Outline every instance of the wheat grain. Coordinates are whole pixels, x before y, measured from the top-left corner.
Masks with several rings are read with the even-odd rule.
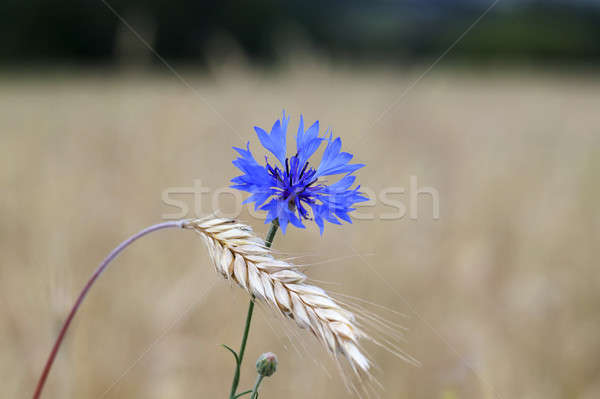
[[[358,324],[354,314],[341,306],[321,288],[306,283],[307,277],[293,264],[274,258],[269,248],[266,247],[264,241],[255,235],[250,227],[227,218],[209,218],[184,221],[182,227],[192,229],[199,233],[207,245],[211,260],[217,271],[225,278],[233,281],[258,300],[266,302],[271,308],[289,318],[293,319],[300,328],[307,329],[319,340],[337,360],[340,354],[344,356],[355,373],[369,375],[369,370],[372,366],[372,362],[363,352],[359,343],[360,339],[371,339]]]

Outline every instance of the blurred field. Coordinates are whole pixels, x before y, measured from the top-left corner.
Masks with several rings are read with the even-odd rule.
[[[405,349],[424,364],[418,369],[374,348],[385,398],[600,398],[600,276],[597,257],[600,222],[600,79],[585,75],[474,72],[434,70],[373,128],[370,123],[424,70],[341,69],[308,66],[284,72],[260,73],[231,69],[208,78],[184,69],[180,71],[201,94],[196,94],[170,75],[118,74],[2,76],[0,80],[0,181],[3,192],[0,204],[0,370],[3,398],[29,397],[54,338],[75,297],[98,262],[122,239],[173,210],[161,203],[161,193],[166,187],[191,186],[195,178],[212,188],[223,187],[234,174],[232,145],[257,144],[251,126],[269,126],[284,108],[291,114],[294,133],[300,111],[310,120],[318,119],[344,138],[345,148],[368,166],[359,172],[360,182],[376,191],[391,186],[408,188],[410,175],[417,175],[420,186],[434,186],[440,193],[440,220],[432,220],[429,198],[419,198],[419,220],[361,220],[342,228],[328,226],[321,239],[315,227],[276,238],[276,249],[308,255],[315,264],[310,277],[337,283],[326,287],[372,301],[408,314]],[[239,345],[247,299],[239,290],[216,278],[200,240],[192,233],[164,231],[143,239],[117,260],[92,291],[77,317],[48,380],[46,398],[163,398],[226,397],[231,379],[234,359],[219,344]],[[280,371],[265,383],[261,398],[348,397],[334,367],[309,339],[303,340],[332,376],[292,348],[277,321],[260,311],[254,319],[241,386],[254,383],[254,361],[261,352],[274,351],[280,356]],[[243,217],[263,235],[267,228],[244,213]],[[377,216],[390,210],[380,203],[371,211]],[[210,109],[200,95],[225,118],[231,128]]]

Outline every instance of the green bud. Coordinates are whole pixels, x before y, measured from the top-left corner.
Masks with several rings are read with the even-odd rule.
[[[277,357],[274,353],[268,352],[259,356],[259,357],[256,363],[256,368],[259,375],[268,377],[275,373],[277,366],[278,362]]]

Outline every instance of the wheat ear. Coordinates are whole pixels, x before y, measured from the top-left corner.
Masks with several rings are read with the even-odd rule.
[[[322,289],[306,283],[307,277],[299,271],[298,267],[283,260],[275,259],[270,249],[266,247],[264,241],[253,233],[251,227],[228,218],[205,218],[185,221],[181,227],[192,229],[200,234],[208,248],[211,260],[217,271],[225,278],[233,281],[258,300],[265,302],[276,311],[293,320],[301,328],[310,330],[319,341],[337,359],[339,354],[343,355],[356,373],[367,373],[373,364],[359,347],[359,339],[370,338],[357,324],[354,314],[341,306]]]

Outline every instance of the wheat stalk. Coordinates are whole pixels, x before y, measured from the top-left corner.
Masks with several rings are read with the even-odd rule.
[[[121,243],[105,258],[94,272],[80,293],[62,327],[49,355],[37,384],[33,398],[39,398],[64,337],[77,311],[94,283],[120,253],[138,239],[155,231],[170,228],[190,229],[199,233],[207,245],[211,259],[217,271],[227,279],[235,282],[250,294],[252,298],[266,303],[277,312],[294,321],[300,328],[307,329],[322,343],[338,362],[341,371],[345,369],[338,355],[343,355],[354,372],[362,382],[365,375],[372,381],[378,384],[369,371],[374,365],[361,348],[359,341],[363,339],[369,340],[408,362],[418,365],[418,361],[403,352],[395,342],[402,336],[396,332],[399,326],[351,301],[369,302],[337,293],[344,300],[334,299],[319,287],[307,283],[307,277],[301,272],[299,267],[280,259],[276,259],[264,240],[254,235],[252,228],[229,218],[208,218],[173,221],[156,224],[140,231]],[[359,391],[367,392],[368,384],[357,387],[349,380],[345,379],[346,386],[362,396]],[[367,334],[363,325],[370,325],[372,333]]]
[[[235,282],[257,300],[265,302],[278,312],[291,319],[302,329],[308,329],[327,349],[337,360],[340,353],[347,359],[350,366],[357,374],[368,373],[373,364],[363,352],[359,344],[359,339],[370,338],[358,325],[354,314],[341,306],[321,288],[306,283],[307,277],[292,264],[275,258],[270,249],[265,246],[265,242],[254,234],[251,227],[228,218],[206,218],[185,221],[181,227],[192,229],[199,233],[207,246],[212,262],[218,273],[227,279]]]

